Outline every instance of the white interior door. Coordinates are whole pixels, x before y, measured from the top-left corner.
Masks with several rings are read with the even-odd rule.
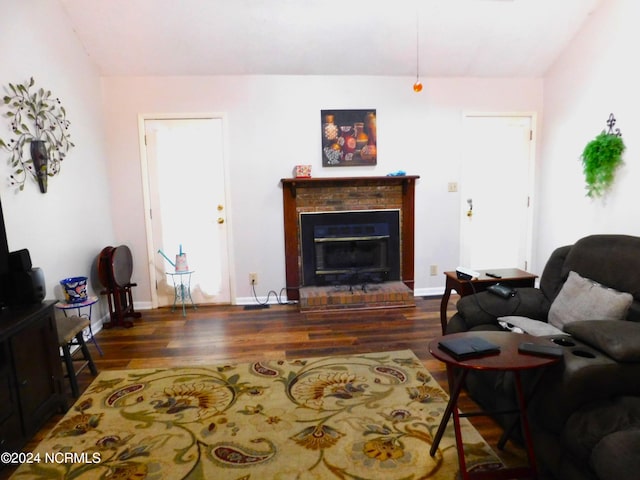
[[[224,162],[224,127],[223,118],[199,118],[195,119],[145,119],[146,167],[148,179],[148,201],[150,206],[148,231],[150,236],[152,284],[156,285],[156,301],[158,306],[172,305],[174,301],[174,286],[172,277],[166,274],[175,270],[176,257],[181,251],[186,254],[189,270],[193,271],[191,278],[191,295],[195,303],[230,303],[230,290]]]
[[[526,270],[530,262],[531,214],[531,177],[533,169],[533,149],[532,132],[533,118],[529,116],[496,116],[466,115],[463,121],[464,145],[461,179],[461,265],[476,269],[503,268],[520,268]]]

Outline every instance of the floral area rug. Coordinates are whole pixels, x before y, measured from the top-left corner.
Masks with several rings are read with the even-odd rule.
[[[435,456],[431,458],[429,450],[447,401],[447,395],[410,350],[383,353],[220,365],[102,372],[33,453],[40,455],[40,461],[22,465],[12,478],[81,479],[213,479],[252,480],[275,479],[443,479],[455,479],[458,471],[457,451],[451,422]],[[469,470],[500,469],[500,461],[467,419],[462,419],[466,456]]]

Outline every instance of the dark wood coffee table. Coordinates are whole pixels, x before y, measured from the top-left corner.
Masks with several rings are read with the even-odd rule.
[[[450,271],[444,272],[446,278],[445,289],[441,302],[440,315],[443,336],[446,332],[447,320],[447,309],[452,290],[455,290],[461,297],[484,291],[491,285],[499,283],[507,285],[514,288],[533,287],[538,276],[516,268],[509,268],[507,269],[493,269],[479,270],[480,275],[476,278],[471,280],[466,280],[458,279],[455,271]],[[492,273],[497,275],[502,278],[489,277],[485,274]]]
[[[529,425],[526,413],[526,397],[531,398],[534,392],[536,381],[526,396],[520,380],[520,371],[547,367],[561,361],[562,357],[547,357],[518,353],[518,347],[521,342],[527,342],[552,345],[548,338],[508,332],[463,332],[436,338],[429,345],[429,350],[432,355],[446,364],[448,371],[450,398],[430,450],[430,455],[434,457],[449,420],[453,414],[456,442],[462,479],[488,479],[537,478],[537,472],[534,452]],[[458,399],[467,374],[470,370],[501,371],[513,371],[519,410],[513,413],[519,413],[529,462],[528,466],[508,468],[490,472],[467,472],[460,426],[460,417],[475,415],[490,415],[491,412],[460,413],[457,406]],[[439,348],[439,342],[444,339],[464,338],[465,337],[480,337],[500,346],[500,353],[481,357],[458,360]],[[497,445],[502,448],[511,429],[507,429]],[[455,371],[455,378],[451,373]]]

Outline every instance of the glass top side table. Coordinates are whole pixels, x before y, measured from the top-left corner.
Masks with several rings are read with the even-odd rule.
[[[168,275],[171,276],[174,287],[174,300],[171,312],[174,312],[176,308],[177,303],[180,302],[182,306],[182,313],[183,317],[186,317],[186,306],[187,302],[191,303],[194,310],[197,310],[197,306],[195,305],[191,296],[191,289],[190,285],[191,281],[191,275],[195,272],[192,270],[188,271],[184,271],[164,272]]]

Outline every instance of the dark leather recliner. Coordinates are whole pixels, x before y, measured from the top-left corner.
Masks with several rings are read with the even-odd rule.
[[[547,323],[550,308],[571,271],[615,290],[630,293],[633,299],[625,320],[576,322],[565,329],[576,333],[570,338],[564,335],[549,336],[549,340],[563,338],[569,340],[562,363],[545,371],[528,408],[537,457],[542,468],[560,480],[594,479],[603,480],[622,480],[638,473],[640,446],[640,338],[640,238],[626,235],[593,235],[581,239],[573,245],[560,247],[553,252],[543,271],[538,288],[518,288],[516,297],[506,300],[486,292],[462,297],[457,304],[457,312],[448,323],[446,333],[488,330],[501,330],[497,317],[510,315],[523,316]],[[469,372],[466,387],[471,396],[487,411],[507,410],[516,407],[511,373]],[[514,416],[503,415],[495,417],[502,425],[509,425]],[[635,447],[636,454],[630,458],[619,454]]]

